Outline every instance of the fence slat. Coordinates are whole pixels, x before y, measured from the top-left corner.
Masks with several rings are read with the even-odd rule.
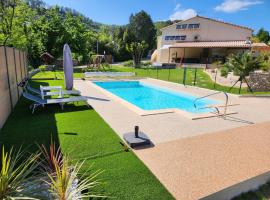
[[[17,73],[18,75],[16,62],[15,48],[13,48],[13,56],[15,68],[15,72],[16,82],[18,85],[18,76]],[[19,87],[17,85],[17,94],[19,100],[20,95],[19,91]]]
[[[22,78],[20,63],[19,50],[15,49],[16,64],[17,72],[17,82],[21,82],[23,77]],[[22,93],[22,88],[18,87],[19,91],[19,95],[23,94]]]
[[[0,46],[0,129],[2,128],[9,115],[14,107],[18,101],[23,91],[17,86],[17,83],[21,81],[27,74],[26,64],[27,60],[25,52],[20,51],[16,49],[8,47]]]

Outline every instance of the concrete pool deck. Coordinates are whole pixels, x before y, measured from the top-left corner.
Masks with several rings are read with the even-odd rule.
[[[141,131],[147,134],[154,144],[153,148],[134,151],[140,158],[177,199],[196,199],[201,198],[264,172],[270,168],[269,164],[264,152],[265,150],[269,156],[270,150],[264,146],[270,140],[264,130],[270,130],[270,126],[260,126],[261,134],[257,133],[257,128],[246,130],[246,126],[255,127],[260,123],[270,121],[270,98],[241,98],[236,95],[229,95],[230,103],[241,105],[231,107],[229,110],[239,112],[237,114],[229,116],[225,119],[219,117],[196,120],[192,120],[178,113],[168,113],[155,115],[141,116],[128,107],[95,87],[90,81],[75,80],[74,83],[75,88],[81,91],[82,95],[88,97],[88,102],[115,131],[122,138],[123,134],[129,132],[133,131],[135,125],[139,125]],[[178,91],[185,92],[198,96],[203,96],[211,93],[214,91],[190,86],[186,87],[182,85],[153,79],[142,79],[143,82]],[[219,100],[224,100],[224,96],[220,95],[213,98]],[[261,166],[257,166],[256,162],[252,163],[253,159],[258,159]],[[230,136],[226,135],[232,130],[238,130],[238,127],[240,131],[233,131]],[[250,151],[256,153],[251,156]],[[200,169],[200,162],[203,167]],[[194,163],[194,166],[189,167]]]

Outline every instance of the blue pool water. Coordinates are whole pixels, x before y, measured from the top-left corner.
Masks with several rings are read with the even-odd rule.
[[[189,95],[183,93],[175,92],[154,86],[136,81],[113,81],[111,82],[93,82],[97,85],[102,88],[136,106],[144,110],[149,110],[147,111],[154,110],[164,109],[177,108],[188,112],[195,113],[199,113],[210,112],[210,109],[196,109],[193,104],[193,102],[197,97]],[[205,107],[210,104],[214,104],[218,102],[210,99],[205,99],[197,101],[197,107]]]

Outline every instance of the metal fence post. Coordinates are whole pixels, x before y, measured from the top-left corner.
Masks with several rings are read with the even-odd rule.
[[[13,105],[11,92],[10,83],[9,75],[8,62],[7,57],[6,46],[4,46],[4,51],[6,64],[7,76],[8,85],[10,100],[11,110],[13,110]]]
[[[187,67],[184,67],[183,80],[183,85],[186,85],[186,79]]]
[[[158,67],[156,67],[157,72],[156,76],[157,74],[156,78],[158,79],[159,75],[158,72],[159,74],[158,69]]]
[[[195,86],[196,85],[197,75],[197,68],[195,68],[194,82],[193,85]]]
[[[216,88],[216,83],[218,70],[216,68],[215,71],[215,76],[214,89]]]

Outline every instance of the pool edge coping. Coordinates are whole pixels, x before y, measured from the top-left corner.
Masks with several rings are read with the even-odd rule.
[[[167,109],[152,110],[147,111],[140,108],[110,92],[95,84],[92,82],[96,82],[94,81],[89,81],[91,80],[87,81],[91,86],[100,91],[106,95],[110,97],[114,100],[118,102],[119,102],[130,110],[141,116],[145,116],[154,115],[164,114],[175,113],[183,116],[187,118],[192,120],[196,120],[206,118],[216,117],[220,117],[225,116],[221,114],[209,113],[198,113],[194,114],[180,109],[175,108]],[[228,111],[226,115],[238,114],[236,113],[238,112],[232,112]],[[134,80],[132,79],[124,80],[124,79],[120,81],[137,81],[139,80]],[[166,89],[166,87],[162,86],[161,87],[161,88]],[[103,81],[99,81],[102,82],[106,82],[105,80]],[[172,90],[172,91],[177,92],[176,90]],[[189,93],[185,92],[183,93],[187,94]],[[188,95],[192,95],[194,94],[190,94]],[[170,88],[167,89],[171,90]]]

